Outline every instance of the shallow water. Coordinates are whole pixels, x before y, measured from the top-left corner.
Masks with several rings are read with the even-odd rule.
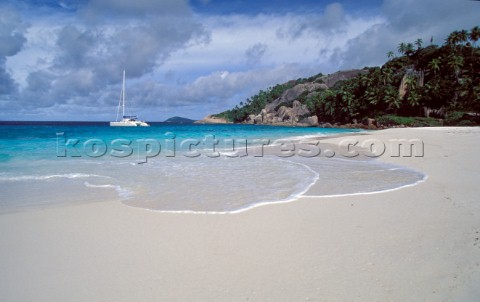
[[[290,201],[302,194],[317,196],[351,194],[388,190],[415,183],[423,179],[424,175],[411,170],[378,162],[319,157],[308,158],[299,156],[283,157],[258,153],[263,142],[285,137],[339,135],[350,131],[341,129],[299,128],[244,125],[181,125],[161,124],[146,128],[122,128],[103,125],[60,125],[0,125],[0,212],[4,212],[69,203],[94,202],[116,199],[130,206],[162,211],[223,213],[240,211],[263,204]],[[213,135],[219,140],[215,150],[209,148]],[[237,141],[238,153],[232,152],[232,139]],[[186,140],[197,141],[198,145],[182,144]]]

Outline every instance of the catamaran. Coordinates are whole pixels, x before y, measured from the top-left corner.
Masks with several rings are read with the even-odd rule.
[[[125,115],[125,69],[123,72],[123,81],[122,85],[121,94],[117,111],[117,115],[116,120],[115,122],[110,122],[110,126],[130,126],[134,127],[141,126],[150,126],[149,124],[144,121],[138,120],[137,116],[131,115]],[[120,107],[122,110],[122,120],[119,120]]]

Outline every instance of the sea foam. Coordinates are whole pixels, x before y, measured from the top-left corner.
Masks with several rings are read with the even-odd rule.
[[[291,141],[322,136],[345,134],[350,130],[259,126],[249,125],[156,125],[143,129],[121,129],[105,126],[63,125],[59,124],[54,126],[0,126],[0,137],[1,157],[9,159],[0,162],[0,212],[33,207],[86,202],[102,202],[106,200],[114,200],[137,208],[166,212],[201,213],[236,213],[263,205],[292,201],[301,196],[336,196],[344,194],[360,194],[389,190],[417,183],[426,177],[422,174],[402,167],[385,164],[378,161],[320,157],[306,158],[299,156],[284,158],[273,155],[258,156],[259,145],[254,143],[248,154],[239,150],[218,147],[219,157],[200,156],[191,158],[179,152],[173,158],[162,154],[139,164],[136,157],[116,158],[108,155],[96,158],[85,156],[79,148],[80,157],[70,156],[68,147],[64,157],[58,157],[57,133],[65,133],[66,138],[74,138],[82,142],[92,138],[108,142],[120,138],[135,141],[151,138],[161,140],[174,135],[177,142],[191,137],[200,141],[207,135],[212,135],[221,140],[235,139],[253,141],[260,139],[272,141],[288,137]]]

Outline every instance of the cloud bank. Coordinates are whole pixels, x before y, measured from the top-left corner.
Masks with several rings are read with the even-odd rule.
[[[440,44],[452,30],[469,29],[478,24],[480,3],[473,1],[454,2],[449,0],[404,1],[384,0],[381,7],[365,7],[361,10],[347,10],[343,3],[331,3],[313,10],[296,10],[293,2],[290,12],[248,12],[221,14],[214,10],[210,13],[196,13],[188,1],[168,0],[159,1],[149,0],[84,0],[73,5],[53,1],[52,5],[40,7],[34,3],[0,5],[0,119],[110,120],[114,117],[119,94],[122,70],[126,68],[128,81],[127,92],[133,110],[147,120],[162,120],[173,114],[199,118],[209,113],[225,110],[262,89],[293,78],[306,77],[320,72],[329,73],[337,70],[379,65],[383,63],[389,50],[395,51],[399,42],[411,42],[418,38]],[[215,1],[205,1],[201,5],[215,5]]]
[[[4,10],[0,10],[0,95],[8,97],[17,92],[17,86],[10,74],[6,69],[6,62],[7,58],[16,55],[22,48],[26,41],[24,34],[24,27],[19,16],[15,11],[5,8]]]

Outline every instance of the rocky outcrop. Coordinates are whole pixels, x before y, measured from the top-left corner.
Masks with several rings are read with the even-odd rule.
[[[371,118],[368,118],[367,121],[367,125],[370,126],[375,125],[375,119]]]
[[[285,121],[292,120],[295,118],[293,111],[293,108],[288,107],[284,106],[282,106],[278,109],[277,114],[281,121]]]
[[[324,76],[319,79],[324,82],[328,88],[330,88],[334,87],[337,82],[348,80],[357,76],[361,74],[367,74],[369,70],[365,69],[354,69],[356,70],[339,71],[330,75]]]
[[[327,122],[328,123],[324,123],[320,125],[318,125],[322,128],[333,128],[333,125],[332,124]]]
[[[308,97],[321,91],[329,88],[325,83],[312,82],[308,82],[306,83],[298,84],[291,88],[284,91],[281,96],[265,106],[261,113],[255,116],[251,115],[247,118],[246,123],[255,124],[282,125],[314,126],[318,126],[318,118],[312,115],[305,104],[302,104],[298,99],[303,95]]]
[[[398,95],[400,100],[402,100],[406,94],[407,92],[407,74],[405,74],[402,79],[398,91]]]
[[[299,124],[299,125],[309,127],[315,127],[319,126],[318,117],[316,116],[312,116],[305,118],[300,121]]]
[[[305,85],[303,84],[298,84],[292,88],[288,89],[278,98],[272,102],[266,105],[265,110],[270,113],[274,112],[281,104],[288,104],[295,100],[303,94],[306,90]]]
[[[312,116],[306,105],[301,103],[297,100],[292,101],[292,107],[285,106],[281,106],[277,109],[270,109],[270,111],[267,110],[268,105],[257,115],[251,115],[247,118],[246,123],[253,124],[280,125],[318,126],[318,119],[316,116]],[[282,97],[285,97],[283,94]],[[287,99],[289,96],[286,96]],[[290,96],[294,94],[290,94]]]
[[[443,107],[442,107],[438,109],[433,109],[429,107],[424,106],[423,109],[425,118],[426,117],[432,117],[445,118],[446,113],[446,109]]]
[[[333,87],[338,82],[350,79],[364,73],[369,73],[363,69],[361,70],[355,70],[341,71],[330,75],[318,77],[314,81],[301,83],[296,85],[291,88],[284,91],[281,96],[269,103],[257,114],[250,114],[243,122],[249,124],[278,125],[300,126],[313,127],[319,126],[320,122],[317,117],[309,111],[306,104],[301,103],[306,100],[319,94],[323,91]],[[225,119],[210,116],[208,116],[198,123],[226,123]],[[332,126],[328,124],[323,125],[327,127]],[[294,81],[285,84],[291,84],[296,82]]]
[[[319,77],[312,82],[298,84],[291,88],[284,91],[282,95],[273,101],[267,104],[263,110],[257,115],[250,115],[244,123],[257,124],[280,125],[311,126],[319,126],[318,118],[309,111],[306,105],[301,103],[300,100],[304,100],[313,97],[317,94],[332,87],[338,82],[350,79],[368,71],[366,70],[349,70],[335,73],[331,75]]]
[[[273,112],[283,104],[291,104],[294,100],[298,100],[301,95],[305,93],[314,93],[315,91],[319,91],[328,89],[327,85],[323,83],[311,82],[307,82],[309,83],[298,84],[291,88],[287,90],[278,98],[270,103],[266,105],[265,109],[270,113]]]
[[[216,117],[212,115],[209,115],[207,116],[201,120],[196,121],[193,123],[198,124],[224,124],[231,123],[224,118]]]

